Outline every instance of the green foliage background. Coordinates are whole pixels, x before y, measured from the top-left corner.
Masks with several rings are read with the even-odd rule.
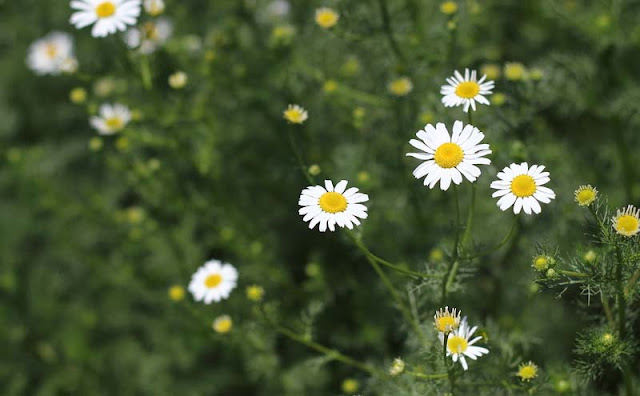
[[[497,79],[495,91],[507,96],[503,106],[482,106],[472,116],[493,149],[492,165],[484,168],[479,185],[473,240],[479,247],[492,245],[508,232],[512,215],[498,210],[487,186],[499,170],[515,161],[546,164],[558,198],[537,216],[521,215],[520,232],[504,248],[465,268],[446,305],[459,307],[486,334],[491,353],[470,365],[477,382],[491,382],[486,394],[523,394],[515,374],[519,362],[533,360],[541,367],[540,394],[616,394],[621,379],[614,369],[592,382],[584,382],[572,371],[576,332],[597,321],[601,309],[572,287],[557,301],[558,289],[538,294],[530,264],[538,244],[564,255],[582,255],[593,240],[594,225],[584,221],[588,213],[573,202],[573,192],[581,183],[596,185],[614,207],[640,203],[639,169],[637,165],[640,51],[640,1],[517,0],[459,1],[460,11],[451,18],[441,13],[438,0],[293,1],[288,17],[269,17],[266,0],[168,1],[166,14],[176,26],[172,40],[150,57],[153,89],[144,88],[139,68],[143,58],[126,49],[119,34],[99,40],[67,23],[71,12],[66,1],[0,0],[0,255],[0,345],[0,383],[5,395],[111,394],[128,395],[338,395],[344,378],[357,378],[363,395],[443,394],[444,384],[405,377],[383,382],[295,343],[267,326],[256,305],[244,297],[245,286],[256,283],[266,288],[266,309],[278,323],[384,371],[397,355],[429,373],[432,351],[419,349],[384,287],[361,254],[343,234],[310,231],[297,213],[299,192],[308,185],[288,144],[292,133],[307,165],[318,164],[322,170],[316,179],[347,179],[370,196],[369,217],[360,229],[367,246],[382,257],[414,269],[442,273],[446,265],[428,257],[434,247],[450,254],[455,216],[452,191],[429,190],[410,175],[417,161],[405,157],[409,141],[429,118],[449,124],[466,116],[460,108],[444,109],[438,90],[453,70],[515,61],[543,72],[541,81]],[[224,259],[238,267],[241,280],[229,300],[207,306],[191,301],[171,302],[166,291],[173,284],[187,285],[192,273],[208,258]],[[73,33],[80,70],[77,75],[38,78],[24,64],[29,43],[52,30]],[[87,121],[101,103],[123,102],[143,115],[118,136],[103,138],[101,150],[91,150],[87,142],[96,135]],[[396,286],[413,290],[426,334],[438,344],[429,319],[441,305],[438,285],[422,285],[397,274],[390,274]],[[314,9],[326,5],[340,11],[339,25],[327,32],[313,22]],[[281,116],[288,103],[299,103],[310,112],[303,126],[288,125]],[[410,76],[415,88],[407,97],[393,97],[386,86],[398,76]],[[233,317],[234,329],[221,336],[211,331],[212,318],[225,313]],[[185,90],[171,90],[165,81],[176,69],[186,71],[190,80]],[[274,40],[273,28],[286,22],[296,29],[290,42]],[[86,87],[90,97],[85,105],[73,105],[68,98],[73,87]],[[101,97],[95,87],[100,78],[114,89]],[[468,182],[459,189],[466,214]],[[485,388],[466,386],[460,394],[477,394]],[[322,88],[328,79],[338,83],[333,93]],[[636,314],[629,325],[638,330]]]

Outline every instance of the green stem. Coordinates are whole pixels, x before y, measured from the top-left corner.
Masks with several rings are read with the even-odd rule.
[[[456,212],[455,234],[455,238],[453,247],[451,260],[447,272],[447,276],[443,277],[442,290],[442,304],[445,304],[449,288],[455,278],[456,273],[459,266],[458,259],[459,242],[460,232],[460,212],[458,194],[456,185],[453,185],[454,197]]]
[[[390,46],[392,50],[395,55],[401,62],[405,64],[407,63],[406,59],[394,37],[393,32],[391,26],[391,20],[386,0],[378,0],[380,10],[382,17],[383,26],[383,30],[386,36]]]
[[[610,308],[607,297],[605,297],[602,293],[601,296],[601,300],[603,307],[604,312],[611,329],[615,329],[615,321]]]
[[[625,319],[626,311],[626,299],[624,291],[622,275],[623,265],[623,259],[619,244],[616,244],[615,250],[616,258],[616,288],[618,293],[617,298],[618,320],[619,335],[621,339],[625,339],[626,327]]]
[[[448,374],[447,373],[429,374],[425,374],[407,370],[405,370],[405,374],[411,375],[418,378],[427,379],[438,379],[447,378]]]
[[[292,132],[292,126],[289,126],[288,131],[288,136],[290,145],[293,152],[296,158],[298,165],[305,176],[307,180],[310,184],[315,184],[314,180],[309,174],[306,166],[305,166],[301,155]]]
[[[501,242],[493,247],[475,255],[471,256],[462,257],[461,260],[471,260],[485,256],[490,254],[504,246],[509,240],[514,233],[516,229],[518,222],[518,217],[514,215],[513,219],[512,224],[509,231],[501,241]]]
[[[476,192],[477,188],[474,182],[471,187],[470,206],[468,212],[464,233],[461,242],[461,247],[464,248],[471,234],[472,225],[473,221],[474,214],[474,210],[476,198]]]
[[[472,110],[473,109],[469,108],[467,113],[468,115],[468,123],[472,125],[473,125],[472,116]]]
[[[586,277],[589,275],[582,273],[573,271],[559,270],[558,269],[558,273],[563,274],[568,276],[579,277]]]
[[[637,269],[627,283],[624,293],[627,298],[630,298],[633,292],[633,287],[634,289],[635,285],[640,277],[640,269]]]
[[[604,233],[605,229],[606,231],[604,224],[597,214],[592,204],[588,206],[590,212],[598,224],[600,228],[601,233]]]
[[[152,90],[152,81],[151,70],[148,56],[143,55],[140,59],[141,75],[143,85],[146,90]]]

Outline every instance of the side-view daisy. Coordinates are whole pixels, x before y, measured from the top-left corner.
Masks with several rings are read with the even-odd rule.
[[[515,214],[519,214],[522,209],[527,214],[537,213],[541,212],[540,202],[547,204],[556,197],[555,193],[550,189],[542,186],[550,181],[549,172],[543,172],[545,167],[541,165],[532,165],[531,167],[530,168],[526,162],[519,164],[514,163],[507,167],[497,174],[499,179],[491,183],[490,187],[497,190],[492,195],[493,198],[502,197],[497,201],[497,205],[503,212],[512,206]]]
[[[128,47],[133,49],[137,49],[144,54],[150,54],[154,52],[160,47],[167,42],[173,31],[173,26],[171,22],[168,18],[160,18],[155,21],[149,21],[136,27],[130,29],[126,31],[124,39]]]
[[[447,107],[452,107],[464,105],[463,112],[468,112],[470,106],[475,112],[476,108],[476,101],[481,104],[490,105],[489,101],[484,95],[491,94],[494,87],[494,81],[485,81],[487,75],[483,75],[481,79],[477,81],[476,70],[469,71],[469,69],[465,69],[464,77],[456,70],[453,76],[446,79],[448,85],[441,86],[441,94],[444,95],[441,102]]]
[[[104,37],[119,31],[125,31],[127,25],[135,25],[140,14],[141,10],[141,0],[74,0],[70,3],[72,9],[77,10],[71,16],[70,21],[76,28],[80,29],[93,24],[92,32],[92,36],[97,37]]]
[[[61,32],[52,32],[47,35],[33,42],[29,48],[27,59],[27,64],[36,74],[43,75],[49,74],[54,75],[72,70],[67,67],[69,63],[76,62],[73,53],[73,40],[69,34]]]
[[[464,317],[461,322],[459,328],[450,333],[446,341],[447,342],[446,346],[447,356],[452,356],[453,363],[459,361],[465,371],[469,368],[465,358],[466,356],[473,360],[477,360],[478,357],[490,353],[487,348],[475,346],[473,345],[482,338],[482,336],[478,336],[470,340],[471,336],[476,332],[477,326],[470,328],[467,322],[467,317]],[[439,337],[440,341],[444,344],[445,340],[445,334],[440,332]]]
[[[111,135],[120,131],[128,124],[131,119],[131,113],[127,106],[120,104],[103,104],[99,110],[99,115],[91,117],[90,122],[93,127],[102,135]]]
[[[301,124],[308,119],[308,112],[302,107],[296,104],[289,104],[287,108],[283,112],[283,116],[288,122],[296,124]]]
[[[456,121],[453,126],[453,133],[451,137],[446,127],[442,122],[435,125],[427,124],[424,130],[417,132],[417,136],[421,140],[411,139],[409,143],[414,147],[422,151],[421,153],[407,153],[406,155],[425,161],[412,172],[417,179],[424,177],[424,185],[433,188],[439,181],[441,190],[447,190],[452,182],[457,185],[461,183],[464,177],[472,183],[482,174],[480,170],[476,165],[487,165],[491,163],[490,159],[484,157],[492,152],[487,144],[479,144],[486,136],[475,127],[469,124],[465,126],[461,121]]]
[[[196,301],[202,301],[206,304],[228,298],[230,293],[236,286],[238,275],[237,270],[230,264],[221,262],[214,259],[206,262],[193,274],[190,282],[188,288]]]
[[[361,225],[359,219],[363,219],[367,218],[367,207],[361,203],[369,201],[368,195],[359,192],[358,188],[353,187],[346,189],[348,182],[343,179],[334,186],[331,180],[325,180],[325,188],[319,185],[306,187],[301,193],[299,200],[299,205],[303,207],[299,209],[299,214],[303,216],[303,221],[309,222],[309,228],[312,229],[319,224],[319,231],[324,232],[328,229],[334,232],[336,223],[339,227],[346,227],[353,230],[354,225]]]
[[[459,327],[461,319],[460,318],[461,312],[455,308],[449,311],[448,305],[443,311],[442,307],[440,310],[435,312],[434,319],[434,323],[437,330],[442,333],[448,333],[455,330]]]
[[[617,233],[626,237],[631,237],[637,234],[640,230],[640,210],[632,205],[628,205],[627,207],[622,209],[618,209],[617,214],[612,219],[614,229]]]

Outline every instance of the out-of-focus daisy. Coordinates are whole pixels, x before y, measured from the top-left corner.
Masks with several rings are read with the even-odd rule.
[[[215,332],[222,334],[228,333],[232,329],[233,325],[232,318],[228,315],[221,315],[215,319],[212,326]]]
[[[488,63],[483,65],[480,69],[480,73],[484,75],[486,75],[489,80],[495,80],[499,78],[501,74],[501,69],[499,65],[494,63]]]
[[[308,119],[308,113],[305,109],[300,106],[296,104],[290,104],[287,108],[283,113],[284,118],[291,123],[297,124],[301,124]]]
[[[183,287],[179,285],[174,285],[169,288],[168,292],[169,298],[173,301],[177,302],[183,300],[185,295],[185,291]]]
[[[339,13],[332,9],[327,7],[316,9],[315,14],[315,20],[317,24],[323,28],[327,29],[332,27],[336,25],[339,19]]]
[[[447,15],[451,15],[455,14],[458,10],[458,6],[456,2],[452,1],[444,1],[440,6],[440,10],[443,14]]]
[[[632,205],[628,205],[627,207],[622,209],[618,209],[617,214],[612,219],[613,227],[618,234],[628,237],[631,237],[637,234],[640,230],[640,210]]]
[[[413,89],[413,85],[411,80],[406,77],[403,77],[395,79],[388,84],[388,89],[393,95],[400,96],[405,96],[410,93]]]
[[[441,86],[441,94],[444,95],[441,102],[447,107],[464,106],[463,111],[468,112],[470,106],[475,112],[476,108],[476,101],[481,104],[490,105],[489,101],[484,95],[491,94],[494,87],[494,81],[486,81],[486,75],[483,75],[481,79],[477,80],[476,74],[475,70],[470,71],[466,68],[464,76],[456,70],[453,76],[446,79],[448,85]]]
[[[143,5],[146,12],[150,15],[154,17],[159,15],[163,13],[165,9],[165,4],[163,0],[144,0],[144,1]]]
[[[319,231],[324,232],[328,229],[335,232],[335,225],[352,229],[355,225],[360,225],[359,219],[363,219],[367,218],[367,207],[361,203],[369,201],[368,195],[359,192],[358,188],[353,187],[346,189],[348,181],[342,180],[334,186],[331,180],[325,180],[325,187],[318,185],[305,188],[301,193],[299,200],[299,205],[303,207],[299,210],[299,214],[303,216],[303,221],[309,222],[309,228],[312,229],[319,224]]]
[[[461,183],[464,177],[473,183],[481,173],[480,169],[475,165],[487,165],[491,163],[490,159],[484,157],[492,152],[487,144],[478,144],[484,139],[484,134],[471,124],[465,125],[460,121],[455,121],[453,128],[453,133],[451,137],[446,127],[442,122],[435,125],[427,124],[424,130],[417,132],[417,136],[421,140],[411,139],[410,144],[423,152],[419,153],[410,153],[406,155],[425,161],[412,172],[417,179],[424,177],[424,185],[433,188],[439,181],[441,190],[447,190],[452,182],[457,185]]]
[[[127,106],[120,104],[103,104],[99,110],[99,115],[91,117],[90,122],[93,127],[102,135],[111,135],[120,131],[128,124],[131,119],[131,112]]]
[[[128,47],[133,49],[137,49],[144,54],[150,54],[154,52],[160,47],[165,44],[171,35],[173,30],[173,26],[171,22],[168,18],[160,18],[156,21],[149,21],[137,27],[132,28],[128,30],[125,35],[125,41]]]
[[[73,40],[69,34],[60,32],[53,32],[33,42],[29,48],[27,59],[27,64],[36,74],[43,75],[48,74],[55,75],[64,72],[70,72],[74,71],[69,67],[70,63],[75,63],[77,68],[77,64],[73,52]]]
[[[520,164],[512,164],[501,171],[497,175],[499,179],[491,183],[490,187],[497,190],[492,195],[493,198],[501,197],[497,202],[497,206],[504,211],[513,206],[513,210],[515,214],[519,214],[522,209],[527,214],[537,213],[541,212],[540,202],[547,204],[556,197],[555,193],[550,189],[542,186],[550,181],[549,172],[543,172],[545,167],[541,165],[532,165],[531,167],[525,162]]]
[[[574,192],[575,200],[579,206],[588,206],[596,200],[598,192],[596,188],[595,188],[590,185],[582,185]]]
[[[188,77],[186,73],[182,71],[178,71],[170,75],[168,79],[168,82],[171,88],[176,89],[181,89],[185,87],[188,81]]]
[[[258,285],[251,285],[246,288],[246,295],[249,300],[256,302],[258,302],[262,300],[265,292],[263,287],[262,287]]]
[[[459,328],[460,322],[460,318],[461,312],[454,307],[450,312],[448,306],[443,309],[445,310],[441,309],[435,312],[434,319],[434,323],[437,330],[442,333],[449,333]]]
[[[69,95],[71,102],[75,104],[81,104],[85,102],[87,98],[87,90],[81,87],[77,87],[73,89],[72,89]]]
[[[393,377],[397,376],[402,373],[404,372],[406,365],[404,361],[400,358],[395,358],[390,368],[389,369],[389,374]]]
[[[483,355],[489,353],[489,350],[483,347],[474,346],[474,344],[482,338],[482,336],[478,336],[470,340],[471,336],[476,332],[477,325],[470,329],[465,316],[462,320],[458,329],[451,332],[447,338],[447,344],[446,346],[447,356],[452,356],[453,363],[459,361],[465,371],[468,367],[465,357],[468,357],[474,360]],[[445,333],[440,333],[439,336],[440,341],[444,344],[445,337]]]
[[[204,301],[205,304],[209,304],[214,301],[217,302],[228,297],[230,293],[236,286],[238,275],[237,271],[232,265],[215,260],[209,260],[194,273],[188,287],[193,296],[196,301]]]
[[[518,371],[516,374],[523,381],[529,381],[537,377],[538,373],[538,367],[532,361],[526,362],[528,363],[523,363],[519,366]]]
[[[504,74],[507,80],[518,81],[522,80],[526,77],[527,71],[525,67],[522,63],[514,62],[507,62],[504,67]]]
[[[355,379],[351,378],[346,378],[342,383],[342,390],[345,394],[352,395],[356,393],[360,387],[360,386],[359,382]]]
[[[72,9],[77,10],[71,16],[70,21],[76,28],[80,29],[93,24],[92,33],[93,37],[104,37],[119,31],[125,31],[128,25],[135,25],[141,10],[141,0],[74,0],[70,3]]]

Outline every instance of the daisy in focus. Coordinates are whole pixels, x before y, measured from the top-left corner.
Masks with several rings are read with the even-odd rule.
[[[77,62],[73,53],[73,40],[69,34],[60,32],[52,32],[32,43],[28,50],[27,63],[30,68],[37,74],[42,75],[50,74],[51,75],[56,75],[62,72],[71,72],[75,69],[69,66],[75,64],[77,68]]]
[[[296,124],[301,124],[308,119],[308,114],[306,110],[300,106],[296,104],[290,104],[284,112],[283,111],[283,116],[288,122]]]
[[[497,201],[497,205],[503,212],[512,206],[515,214],[519,214],[523,209],[526,214],[537,214],[541,212],[540,202],[547,204],[556,197],[555,193],[550,189],[542,186],[550,181],[549,172],[543,172],[545,167],[541,165],[532,165],[531,167],[525,162],[520,164],[512,164],[501,171],[497,175],[499,179],[491,183],[490,187],[497,190],[492,195],[493,198],[502,197]]]
[[[628,205],[627,207],[622,209],[618,209],[616,216],[612,217],[613,226],[614,230],[620,235],[627,237],[631,237],[637,234],[640,230],[640,210],[632,205]]]
[[[194,273],[189,284],[188,289],[192,294],[196,301],[203,301],[206,305],[214,301],[217,302],[228,297],[230,293],[236,286],[238,275],[237,271],[232,265],[215,260],[209,260]]]
[[[491,163],[490,159],[484,157],[492,152],[487,144],[480,144],[485,135],[475,127],[469,124],[465,126],[462,121],[455,121],[453,128],[453,133],[451,137],[446,127],[442,122],[435,125],[427,124],[424,130],[417,132],[417,136],[421,140],[411,139],[409,143],[414,147],[422,151],[421,153],[407,153],[406,155],[425,161],[413,170],[413,175],[418,179],[425,177],[424,185],[432,189],[439,181],[441,190],[447,190],[452,182],[457,185],[461,184],[463,177],[473,183],[481,173],[480,169],[475,165],[487,165]]]
[[[596,200],[598,192],[596,188],[589,185],[582,185],[574,192],[575,200],[579,206],[588,206]]]
[[[93,24],[92,33],[92,37],[103,37],[117,32],[126,30],[127,25],[135,25],[140,14],[141,10],[141,0],[74,0],[70,3],[72,9],[77,10],[71,16],[70,21],[76,28],[80,29]]]
[[[128,107],[121,104],[103,104],[99,110],[99,115],[91,117],[90,122],[93,127],[102,135],[111,135],[120,131],[128,124],[131,119],[131,113]]]
[[[447,107],[454,107],[464,105],[463,112],[468,112],[470,106],[475,112],[476,108],[476,101],[481,104],[490,105],[489,101],[484,95],[491,94],[494,87],[494,81],[486,81],[486,74],[478,81],[475,70],[470,71],[466,68],[464,76],[457,71],[455,71],[453,76],[446,79],[448,85],[441,86],[441,94],[444,95],[441,102]]]
[[[167,42],[171,35],[174,27],[168,18],[159,18],[156,22],[149,21],[139,26],[127,30],[124,39],[128,47],[132,49],[137,49],[143,54],[147,55],[152,53]]]
[[[328,229],[334,232],[336,223],[339,227],[346,227],[353,230],[354,225],[361,225],[359,219],[363,219],[367,218],[367,207],[361,203],[369,201],[368,195],[359,192],[358,188],[353,187],[346,189],[348,181],[342,180],[334,186],[331,180],[325,180],[325,188],[319,185],[306,187],[301,193],[299,200],[299,205],[303,207],[299,210],[299,214],[303,216],[303,221],[309,222],[309,228],[312,229],[318,224],[320,232],[324,232]]]
[[[441,333],[449,333],[455,330],[459,327],[461,319],[460,318],[461,312],[454,308],[450,311],[449,310],[448,306],[441,310],[435,312],[434,319],[434,323],[437,330]]]
[[[519,367],[518,372],[515,374],[523,381],[529,381],[537,377],[538,373],[538,367],[532,362],[530,361],[526,363],[522,363]]]
[[[469,368],[465,357],[475,360],[481,356],[489,353],[489,350],[483,347],[474,346],[474,344],[482,338],[480,335],[470,340],[471,336],[476,332],[477,325],[470,329],[465,316],[462,320],[458,329],[451,332],[446,339],[446,347],[447,355],[452,357],[453,362],[459,361],[465,371]],[[444,346],[445,338],[444,333],[440,333],[439,338]]]

